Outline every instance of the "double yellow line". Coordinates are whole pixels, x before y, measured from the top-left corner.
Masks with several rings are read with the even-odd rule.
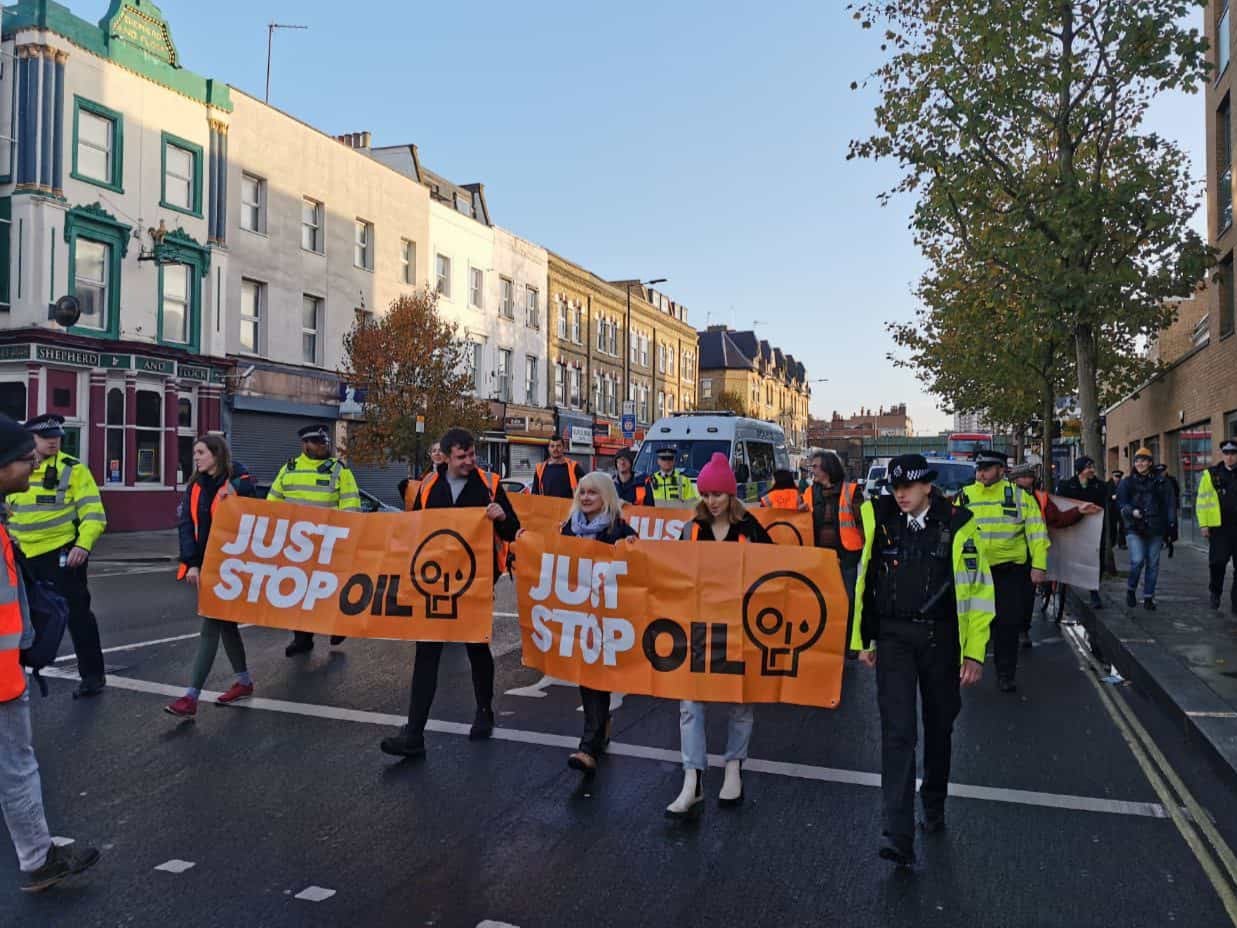
[[[1084,675],[1095,689],[1101,703],[1117,727],[1165,810],[1199,863],[1223,904],[1233,925],[1237,926],[1237,857],[1219,833],[1208,814],[1190,792],[1132,710],[1109,690],[1092,671],[1104,671],[1091,655],[1079,626],[1068,626],[1061,629],[1083,662]]]

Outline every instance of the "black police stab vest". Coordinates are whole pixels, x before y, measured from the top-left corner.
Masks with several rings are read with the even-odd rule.
[[[924,529],[913,533],[907,528],[907,516],[894,507],[882,517],[878,513],[877,532],[872,555],[876,568],[874,604],[879,615],[888,618],[956,621],[956,598],[952,592],[953,568],[951,529],[935,514],[936,505],[929,507]]]

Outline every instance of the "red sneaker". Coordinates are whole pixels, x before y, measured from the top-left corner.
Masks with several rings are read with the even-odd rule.
[[[164,711],[174,716],[186,718],[192,718],[196,716],[197,704],[197,700],[189,696],[185,695],[164,707]]]
[[[221,705],[227,705],[252,696],[254,688],[252,684],[243,684],[236,682],[224,693],[218,697],[217,703]]]

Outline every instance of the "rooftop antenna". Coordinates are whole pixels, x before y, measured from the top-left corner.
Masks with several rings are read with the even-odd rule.
[[[305,25],[283,24],[272,22],[268,24],[268,41],[266,71],[266,82],[264,102],[269,103],[272,45],[274,32],[278,29],[307,30],[309,27]]]

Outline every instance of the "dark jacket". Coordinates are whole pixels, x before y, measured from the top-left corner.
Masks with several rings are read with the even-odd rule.
[[[1135,473],[1122,479],[1117,492],[1117,503],[1127,531],[1135,534],[1153,536],[1164,536],[1176,529],[1176,505],[1171,486],[1164,478],[1150,474],[1143,476]],[[1139,509],[1140,517],[1136,519],[1132,513]]]
[[[614,482],[617,493],[622,501],[633,504],[652,505],[652,497],[646,486],[646,477],[633,474],[632,479],[625,484],[621,482],[617,476],[614,477]],[[637,500],[638,490],[643,489],[645,498],[642,504]]]
[[[773,544],[772,540],[765,528],[749,513],[745,513],[743,520],[736,524],[732,524],[729,532],[724,541],[729,542],[738,542],[740,537],[745,537],[751,543]],[[710,517],[698,517],[685,524],[681,538],[685,540],[693,540],[693,526],[700,526],[699,541],[717,541],[714,537]]]
[[[534,474],[531,489],[532,494],[572,499],[574,494],[570,473],[574,469],[577,481],[587,473],[586,469],[573,459],[567,457],[562,464],[556,464],[547,460]]]
[[[1087,486],[1083,487],[1078,475],[1058,483],[1057,495],[1072,499],[1093,503],[1105,511],[1108,507],[1111,490],[1109,484],[1096,478],[1091,481]]]
[[[226,478],[200,475],[197,480],[186,487],[178,511],[179,561],[187,567],[201,567],[212,523],[211,507]],[[255,487],[250,475],[242,463],[233,462],[230,481],[238,496],[255,497]],[[196,531],[192,512],[194,487],[200,487],[197,502],[197,518]]]
[[[492,502],[497,503],[504,511],[506,518],[493,523],[494,530],[498,537],[507,542],[513,541],[520,528],[520,524],[504,489],[499,483],[496,495],[492,495],[490,488],[482,479],[478,470],[472,471],[458,498],[453,500],[446,474],[447,466],[444,462],[436,468],[436,480],[433,474],[426,477],[427,481],[433,479],[426,502],[422,505],[424,494],[424,482],[413,503],[412,511],[441,508],[486,508]],[[494,575],[497,579],[502,573],[497,545],[494,552]]]
[[[599,542],[613,545],[625,538],[636,536],[637,532],[627,523],[620,518],[615,518],[608,529],[594,539]],[[563,536],[575,537],[570,518],[563,525],[561,532]]]

